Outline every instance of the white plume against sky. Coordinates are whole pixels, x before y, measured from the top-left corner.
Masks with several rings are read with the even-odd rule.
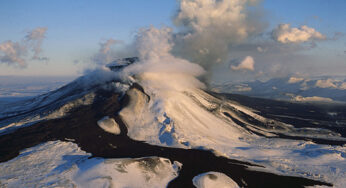
[[[135,42],[136,52],[139,56],[140,62],[127,67],[123,72],[126,76],[130,75],[134,75],[145,78],[145,80],[160,88],[170,87],[175,90],[183,90],[186,88],[199,88],[204,87],[204,84],[199,81],[195,78],[204,74],[205,73],[204,69],[197,64],[188,61],[174,56],[170,53],[174,44],[172,38],[173,36],[172,29],[167,27],[163,27],[159,29],[154,27],[142,28],[137,34]]]
[[[110,38],[112,39],[109,39],[104,42],[100,42],[100,48],[98,52],[92,58],[93,61],[98,64],[102,64],[111,63],[109,62],[114,61],[114,58],[112,54],[111,47],[117,43],[121,43],[121,41],[117,41],[117,40]]]
[[[99,2],[87,3],[78,0],[74,2],[62,1],[50,3],[39,0],[37,2],[17,4],[13,2],[0,2],[0,24],[6,26],[0,32],[0,75],[27,75],[42,74],[55,75],[78,74],[82,73],[84,68],[90,68],[92,62],[99,64],[109,63],[115,59],[133,55],[137,55],[135,47],[134,36],[140,28],[147,27],[151,24],[158,28],[165,26],[171,30],[171,55],[200,65],[206,70],[209,80],[224,81],[243,79],[249,80],[260,79],[304,73],[306,75],[341,75],[346,67],[345,60],[346,38],[344,34],[346,30],[342,20],[346,19],[343,11],[346,3],[342,1],[327,3],[321,0],[317,0],[312,4],[308,2],[295,0],[282,2],[271,0],[202,0],[156,1],[152,0],[129,2]],[[250,55],[256,62],[256,69],[230,69],[235,60],[245,58]],[[11,17],[11,12],[17,10],[16,16]],[[44,7],[44,11],[38,11],[37,7]],[[28,28],[36,28],[29,32]],[[46,38],[48,28],[49,34]]]
[[[182,0],[180,3],[178,12],[174,19],[174,23],[178,27],[179,32],[176,36],[176,46],[175,53],[178,55],[201,64],[205,68],[209,70],[212,65],[216,63],[224,63],[228,61],[232,45],[238,44],[250,37],[262,31],[264,27],[264,23],[261,22],[259,14],[250,14],[249,6],[255,3],[257,1],[239,0],[221,0],[217,1],[213,0]]]
[[[171,51],[174,56],[180,57],[201,65],[205,69],[209,71],[213,64],[222,63],[227,63],[229,59],[230,45],[237,44],[263,29],[261,21],[255,18],[255,15],[248,15],[248,6],[255,3],[255,0],[235,0],[231,1],[227,0],[216,1],[212,0],[181,0],[179,5],[179,9],[174,18],[174,23],[177,27],[177,30],[171,27],[167,27],[162,30],[169,30],[170,36],[169,35],[170,44],[159,44],[164,46],[153,47],[151,43],[155,40],[161,41],[166,39],[159,38],[155,39],[151,36],[145,37],[151,40],[139,43],[142,45],[146,45],[146,49],[151,50],[145,56],[149,55],[152,56],[160,51]],[[110,46],[115,43],[113,39],[109,39],[106,43],[101,43],[101,47],[94,60],[97,62],[109,63],[110,59],[114,60],[118,53],[110,51]],[[128,47],[132,48],[137,46],[138,41],[134,41],[135,44]],[[144,54],[137,54],[133,54],[143,57]],[[136,40],[145,40],[138,37]],[[104,48],[105,44],[108,48]],[[140,53],[143,51],[137,51]]]
[[[25,35],[25,40],[30,44],[33,52],[33,59],[42,60],[48,60],[48,58],[44,57],[39,57],[39,56],[42,51],[41,46],[43,41],[45,37],[45,34],[47,30],[47,28],[43,27],[39,27],[27,33],[26,37]]]

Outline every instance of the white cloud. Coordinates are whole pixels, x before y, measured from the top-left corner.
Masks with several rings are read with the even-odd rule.
[[[315,87],[326,88],[332,88],[342,90],[346,90],[346,82],[342,82],[342,81],[329,78],[325,80],[317,80],[315,84]]]
[[[243,61],[239,64],[236,66],[231,65],[231,69],[234,70],[247,70],[254,71],[254,65],[255,61],[254,60],[251,56],[246,56],[248,57],[245,57]]]
[[[317,31],[313,28],[307,27],[309,26],[304,25],[299,28],[291,28],[290,24],[279,24],[278,27],[274,29],[272,35],[274,39],[275,40],[281,43],[286,43],[284,44],[291,43],[298,43],[310,41],[317,39],[322,40],[326,39],[326,36]]]
[[[29,32],[28,32],[24,39],[20,42],[4,41],[6,42],[0,43],[0,63],[4,63],[10,65],[18,66],[23,68],[27,66],[28,57],[27,57],[32,51],[32,55],[31,59],[38,60],[48,61],[48,57],[42,57],[38,56],[40,55],[42,51],[41,47],[47,28],[46,28],[39,27]]]
[[[290,77],[288,81],[288,83],[292,84],[300,82],[304,80],[304,78],[292,77]]]
[[[5,63],[9,65],[15,64],[13,65],[19,65],[20,67],[24,67],[26,66],[26,62],[23,56],[27,53],[27,48],[18,42],[7,41],[0,44],[0,63]]]
[[[326,88],[337,88],[337,86],[334,82],[334,80],[329,78],[330,79],[322,80],[317,80],[315,84],[315,87]]]
[[[234,86],[234,91],[241,92],[247,92],[252,91],[252,88],[246,85],[238,85]]]
[[[292,100],[299,102],[331,102],[334,101],[330,98],[321,97],[317,96],[309,97],[305,97],[298,95],[299,96],[295,96]]]

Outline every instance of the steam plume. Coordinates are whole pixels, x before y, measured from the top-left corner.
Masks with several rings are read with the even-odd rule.
[[[111,47],[116,44],[119,43],[121,43],[122,42],[117,40],[111,39],[106,40],[108,41],[102,42],[100,44],[100,48],[97,54],[94,55],[92,59],[93,59],[93,61],[100,65],[103,65],[109,63],[115,59],[113,55],[112,54]]]
[[[28,42],[30,46],[31,47],[33,52],[33,56],[32,58],[36,60],[42,60],[46,61],[49,59],[46,57],[39,57],[40,53],[42,52],[42,48],[41,48],[44,37],[45,39],[45,34],[47,30],[48,29],[43,27],[39,27],[35,29],[27,33],[27,34],[25,37],[26,42]]]
[[[176,44],[175,53],[182,57],[201,64],[205,69],[209,70],[214,63],[228,62],[230,47],[233,45],[237,44],[258,33],[262,30],[262,22],[255,17],[248,9],[248,6],[256,2],[257,1],[241,0],[180,0],[180,8],[173,22],[181,29],[180,33],[176,35]]]
[[[150,82],[148,85],[160,88],[168,88],[176,90],[183,90],[187,88],[204,87],[204,85],[194,77],[202,75],[205,71],[199,65],[177,57],[171,54],[172,49],[174,44],[172,38],[173,38],[172,29],[167,27],[159,29],[152,27],[140,29],[137,35],[135,44],[137,52],[139,55],[140,62],[127,67],[123,72],[127,75],[137,75],[143,82],[143,86]]]

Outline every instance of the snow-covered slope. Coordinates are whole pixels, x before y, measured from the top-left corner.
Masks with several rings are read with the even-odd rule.
[[[257,111],[233,101],[221,100],[199,89],[190,89],[182,91],[165,88],[164,92],[157,88],[153,88],[139,80],[137,81],[144,84],[144,92],[137,89],[131,89],[127,93],[130,97],[130,104],[119,113],[129,129],[128,135],[133,139],[145,141],[151,144],[187,148],[201,148],[213,150],[216,154],[258,163],[275,172],[324,180],[331,182],[337,182],[339,187],[345,185],[346,170],[345,159],[346,149],[345,145],[339,146],[320,145],[313,142],[275,138],[279,135],[285,135],[289,137],[322,138],[328,140],[338,140],[345,143],[346,139],[338,133],[326,129],[314,128],[296,128],[292,125],[261,116]]]
[[[24,187],[88,187],[92,188],[99,187],[131,187],[135,188],[148,187],[159,188],[166,187],[169,182],[178,175],[179,163],[172,164],[170,160],[157,157],[153,157],[133,159],[114,159],[88,158],[92,155],[83,151],[75,144],[70,142],[53,141],[45,143],[22,151],[19,156],[12,160],[0,165],[0,186],[11,188]]]
[[[88,105],[92,103],[95,96],[95,92],[102,88],[109,90],[119,91],[124,90],[123,85],[119,84],[118,79],[116,74],[107,68],[101,68],[89,73],[58,89],[51,92],[24,100],[17,101],[6,103],[0,106],[0,134],[10,131],[22,126],[26,126],[42,120],[53,119],[62,117],[68,113],[69,111],[82,105]]]

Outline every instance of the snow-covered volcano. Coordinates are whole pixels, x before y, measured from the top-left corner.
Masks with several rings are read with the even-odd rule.
[[[57,90],[26,101],[9,104],[1,109],[0,164],[0,185],[7,187],[102,187],[106,186],[121,187],[210,187],[216,186],[235,187],[296,187],[320,185],[344,187],[346,175],[345,156],[345,143],[346,107],[342,105],[324,105],[296,104],[210,92],[202,87],[190,87],[201,84],[190,75],[174,72],[150,71],[127,74],[137,69],[141,62],[120,70],[112,71],[106,68],[95,71]]]
[[[142,31],[137,35],[135,47],[139,58],[127,58],[135,61],[128,63],[124,60],[112,63],[109,67],[103,66],[57,90],[34,98],[2,106],[0,112],[0,185],[7,187],[192,187],[298,187],[319,185],[341,187],[346,187],[345,142],[346,108],[343,104],[333,105],[324,105],[298,104],[210,92],[199,79],[206,71],[199,65],[175,56],[171,53],[173,45],[171,29],[167,28],[157,29],[152,27]]]

